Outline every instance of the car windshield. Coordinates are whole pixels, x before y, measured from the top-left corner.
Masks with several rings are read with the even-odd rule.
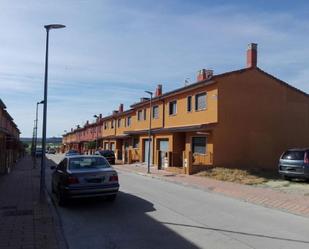
[[[69,169],[73,170],[76,169],[80,170],[80,169],[99,168],[109,168],[110,166],[107,161],[103,158],[99,157],[79,157],[75,158],[71,158],[69,162]]]
[[[288,151],[284,153],[282,157],[282,159],[293,160],[304,160],[304,157],[305,151]]]

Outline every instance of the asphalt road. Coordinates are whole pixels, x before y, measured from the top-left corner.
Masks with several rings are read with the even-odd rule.
[[[57,207],[61,217],[64,233],[71,249],[132,249],[157,249],[208,248],[213,249],[224,248],[233,249],[251,248],[276,249],[309,248],[309,219],[237,200],[212,193],[131,173],[119,172],[121,190],[115,202],[111,203],[101,200],[73,201],[67,208]],[[60,155],[51,155],[51,159],[57,163],[60,159]],[[50,191],[50,172],[47,168],[47,185]]]

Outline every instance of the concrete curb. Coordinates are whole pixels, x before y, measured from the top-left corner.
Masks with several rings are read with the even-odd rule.
[[[56,235],[59,247],[59,249],[69,249],[69,246],[66,238],[64,235],[64,231],[61,218],[60,213],[59,213],[51,193],[45,188],[46,197],[49,208],[53,217],[55,228]]]

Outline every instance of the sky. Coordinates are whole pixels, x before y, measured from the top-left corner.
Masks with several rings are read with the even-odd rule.
[[[269,73],[308,93],[309,89],[309,1],[269,0],[249,1],[237,0],[233,1],[183,0],[60,0],[47,1],[19,0],[0,0],[0,96],[22,133],[22,137],[32,137],[36,103],[43,99],[44,70],[46,33],[44,24],[59,23],[66,25],[66,29],[50,30],[49,63],[47,136],[61,136],[64,131],[94,120],[93,115],[98,114],[108,115],[123,102],[126,110],[141,97],[145,97],[145,90],[155,90],[157,84],[163,84],[163,93],[183,86],[186,79],[195,83],[197,70],[204,68],[211,69],[217,74],[244,68],[246,63],[246,50],[248,42],[258,43],[258,66]],[[42,105],[39,111],[39,134],[41,134]]]

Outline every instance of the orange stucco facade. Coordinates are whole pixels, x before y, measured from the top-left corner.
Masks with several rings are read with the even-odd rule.
[[[0,175],[6,173],[10,172],[10,170],[21,155],[24,148],[23,147],[20,141],[20,132],[18,128],[13,119],[6,109],[6,107],[0,98]]]
[[[251,67],[217,75],[213,75],[212,70],[200,70],[197,82],[172,91],[162,94],[162,86],[152,100],[151,123],[151,162],[161,168],[176,169],[188,173],[193,173],[207,167],[218,166],[242,168],[260,168],[275,169],[280,154],[288,148],[309,146],[309,134],[305,132],[309,125],[309,98],[307,94],[264,72],[256,66],[256,61],[246,62]],[[149,137],[150,99],[142,99],[140,102],[133,104],[129,110],[123,112],[123,105],[110,116],[98,119],[96,123],[100,130],[99,139],[99,148],[104,149],[111,149],[115,151],[117,159],[125,163],[130,163],[135,161],[146,162],[148,157]],[[67,149],[73,143],[78,143],[82,141],[77,134],[80,130],[76,129],[64,136],[64,144],[68,144]],[[247,58],[256,58],[256,54]]]
[[[232,74],[224,78],[218,79],[219,91],[219,106],[218,113],[219,121],[217,126],[214,131],[214,148],[215,152],[214,161],[216,165],[231,167],[256,168],[275,168],[280,156],[286,149],[294,147],[307,147],[309,144],[309,134],[305,131],[309,125],[309,99],[308,95],[286,84],[257,68],[253,68],[236,74]]]

